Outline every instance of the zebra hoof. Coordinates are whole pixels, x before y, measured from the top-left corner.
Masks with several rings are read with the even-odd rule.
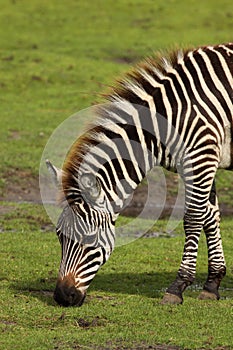
[[[203,290],[198,297],[199,300],[216,300],[220,299],[216,296],[216,294],[209,292],[205,290]]]
[[[166,292],[163,297],[162,301],[161,302],[162,305],[168,304],[173,305],[171,304],[175,305],[182,304],[183,300],[183,299],[178,296],[177,295]]]

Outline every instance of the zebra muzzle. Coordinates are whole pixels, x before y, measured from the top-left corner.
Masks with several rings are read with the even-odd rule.
[[[58,280],[54,293],[54,299],[59,305],[67,307],[70,306],[80,306],[83,304],[86,294],[86,293],[76,288],[69,278],[65,278],[62,280]]]

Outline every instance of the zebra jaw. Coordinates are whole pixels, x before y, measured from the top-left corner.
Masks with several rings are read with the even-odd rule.
[[[86,292],[87,291],[82,288],[76,288],[75,283],[75,279],[71,273],[63,278],[58,279],[54,293],[54,299],[59,305],[67,307],[76,305],[77,306],[81,306],[83,303],[86,296]]]

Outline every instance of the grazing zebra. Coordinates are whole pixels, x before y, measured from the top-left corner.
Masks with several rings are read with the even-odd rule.
[[[182,303],[184,289],[194,281],[199,237],[203,228],[205,233],[208,247],[208,275],[200,299],[219,299],[218,289],[226,270],[219,226],[220,218],[214,180],[217,168],[232,169],[233,165],[232,155],[233,85],[233,43],[220,45],[201,47],[195,49],[173,52],[165,57],[159,56],[147,59],[139,64],[120,81],[107,97],[107,103],[96,108],[97,118],[83,136],[76,141],[69,152],[61,173],[48,161],[48,167],[58,176],[62,176],[62,190],[66,203],[57,225],[57,232],[62,248],[62,258],[54,298],[60,304],[65,306],[82,304],[89,286],[100,266],[106,262],[114,248],[114,227],[116,219],[132,193],[145,176],[156,164],[180,174],[185,184],[185,203],[184,226],[186,238],[182,260],[176,279],[168,288],[161,303]]]

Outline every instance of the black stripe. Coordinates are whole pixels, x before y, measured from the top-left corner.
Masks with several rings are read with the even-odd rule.
[[[220,90],[218,90],[213,79],[210,74],[205,61],[203,57],[200,54],[195,56],[196,62],[197,62],[202,73],[203,78],[210,91],[214,94],[221,105],[226,114],[230,115],[232,113],[231,112]],[[223,84],[223,75],[221,78],[219,77],[220,82]],[[217,63],[220,64],[220,62]]]
[[[215,116],[219,116],[219,122],[222,122],[221,117],[219,114],[219,112],[215,106],[212,102],[206,95],[202,87],[202,81],[200,81],[195,68],[191,60],[187,60],[185,64],[192,77],[193,82],[200,98],[209,108]],[[205,110],[205,114],[202,115],[208,115],[207,119],[214,127],[218,128],[218,126],[210,117]],[[193,58],[196,62],[196,57],[200,55],[199,54],[195,52],[194,56],[193,54]],[[200,104],[195,97],[195,102],[193,102],[199,106],[200,106]]]
[[[211,50],[207,51],[209,52],[206,52],[211,61],[214,70],[219,79],[222,83],[223,84],[228,95],[231,101],[232,101],[233,97],[232,90],[232,86],[230,85],[225,72],[219,59],[217,53]],[[218,49],[215,48],[215,50],[221,53],[225,61],[228,66],[230,71],[233,72],[232,54],[230,59],[226,54],[225,50],[221,49],[222,50]],[[232,117],[230,113],[229,118],[229,120],[232,121]]]

